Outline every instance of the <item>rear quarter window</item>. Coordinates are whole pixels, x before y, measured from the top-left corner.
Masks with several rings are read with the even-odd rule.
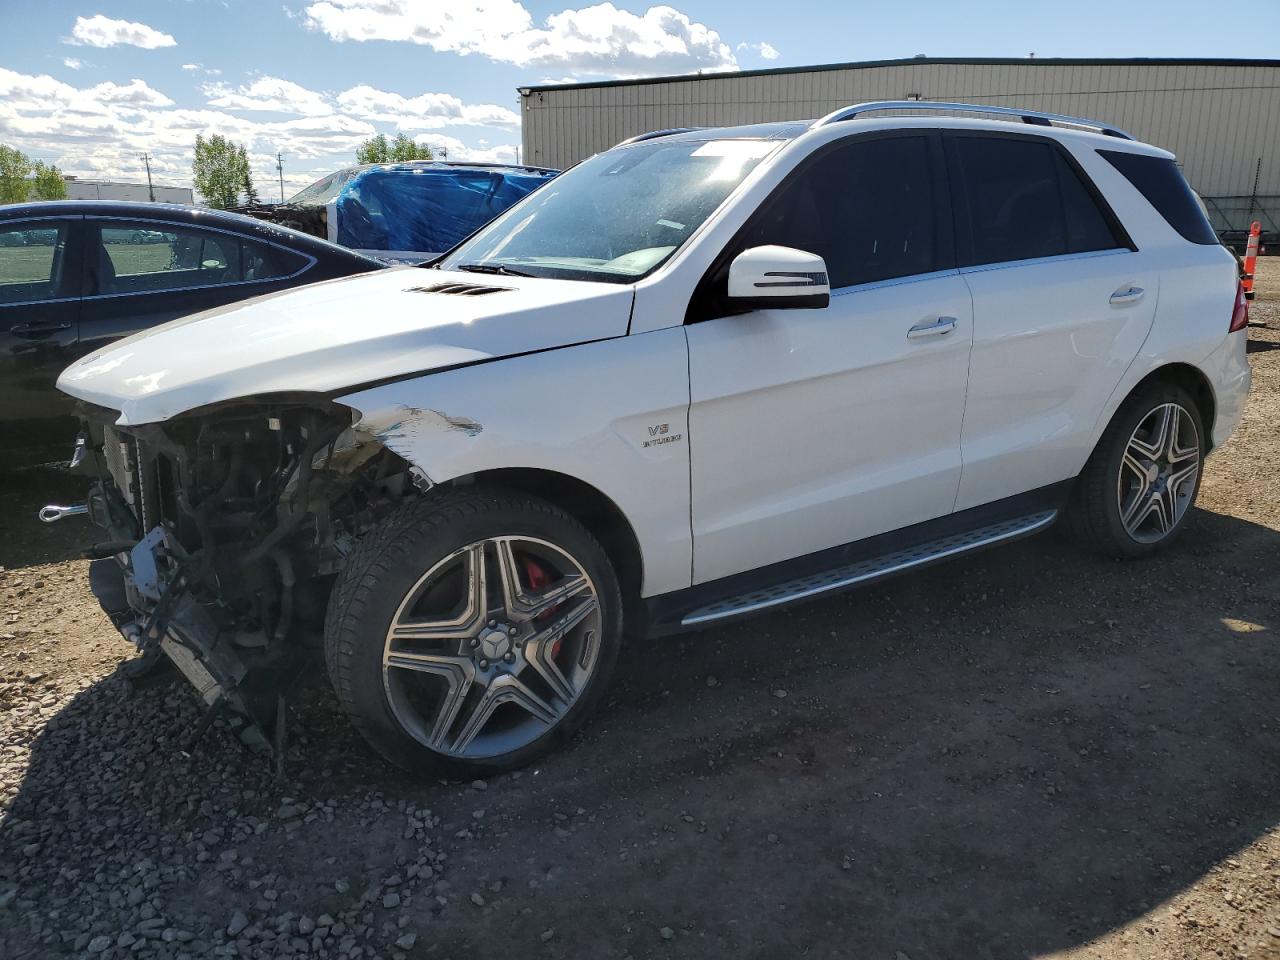
[[[1115,151],[1098,150],[1099,154],[1121,173],[1183,238],[1191,242],[1204,245],[1217,245],[1219,241],[1185,178],[1171,159],[1154,156]]]
[[[244,281],[276,279],[291,276],[308,265],[308,258],[295,251],[246,239],[241,239],[241,259]]]

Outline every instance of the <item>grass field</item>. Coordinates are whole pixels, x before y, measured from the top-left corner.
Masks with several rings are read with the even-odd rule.
[[[118,275],[130,275],[160,272],[167,270],[172,259],[173,247],[169,242],[158,242],[139,244],[105,244],[107,251]]]
[[[0,284],[42,282],[50,278],[55,249],[53,245],[30,245],[28,246],[0,247]],[[107,244],[106,249],[118,275],[133,275],[160,272],[168,269],[172,256],[172,246],[168,241],[138,244]]]
[[[8,247],[0,248],[0,284],[47,281],[50,276],[54,250],[52,245]]]

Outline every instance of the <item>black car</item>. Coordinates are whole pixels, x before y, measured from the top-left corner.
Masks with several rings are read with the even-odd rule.
[[[75,433],[70,420],[56,422],[71,413],[68,398],[53,389],[57,376],[69,363],[109,342],[184,315],[300,285],[380,269],[383,263],[309,235],[240,215],[180,205],[97,201],[57,201],[0,206],[0,449],[10,456],[64,442]]]

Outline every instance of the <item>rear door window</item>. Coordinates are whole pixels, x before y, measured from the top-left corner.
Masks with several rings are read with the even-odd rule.
[[[1042,140],[1014,137],[950,136],[947,145],[957,216],[957,236],[961,266],[974,266],[1118,248],[1127,245],[1078,173],[1056,145]]]
[[[74,281],[66,276],[67,242],[70,224],[66,221],[26,222],[0,227],[0,304],[34,303],[74,295]]]
[[[243,278],[239,238],[229,234],[194,228],[140,223],[135,224],[102,225],[99,231],[100,241],[89,253],[87,268],[90,279],[89,293],[99,295],[143,293],[177,290],[238,282]]]
[[[1173,160],[1161,157],[1116,151],[1099,150],[1099,154],[1109,162],[1137,188],[1147,200],[1180,235],[1191,242],[1204,245],[1218,244],[1219,240],[1198,202],[1194,193]]]

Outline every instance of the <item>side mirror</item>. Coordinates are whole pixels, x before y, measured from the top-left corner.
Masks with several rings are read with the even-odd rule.
[[[830,290],[826,266],[822,257],[804,251],[782,246],[771,245],[749,248],[736,256],[730,266],[728,280],[728,298],[732,306],[747,309],[825,308],[829,305]]]

